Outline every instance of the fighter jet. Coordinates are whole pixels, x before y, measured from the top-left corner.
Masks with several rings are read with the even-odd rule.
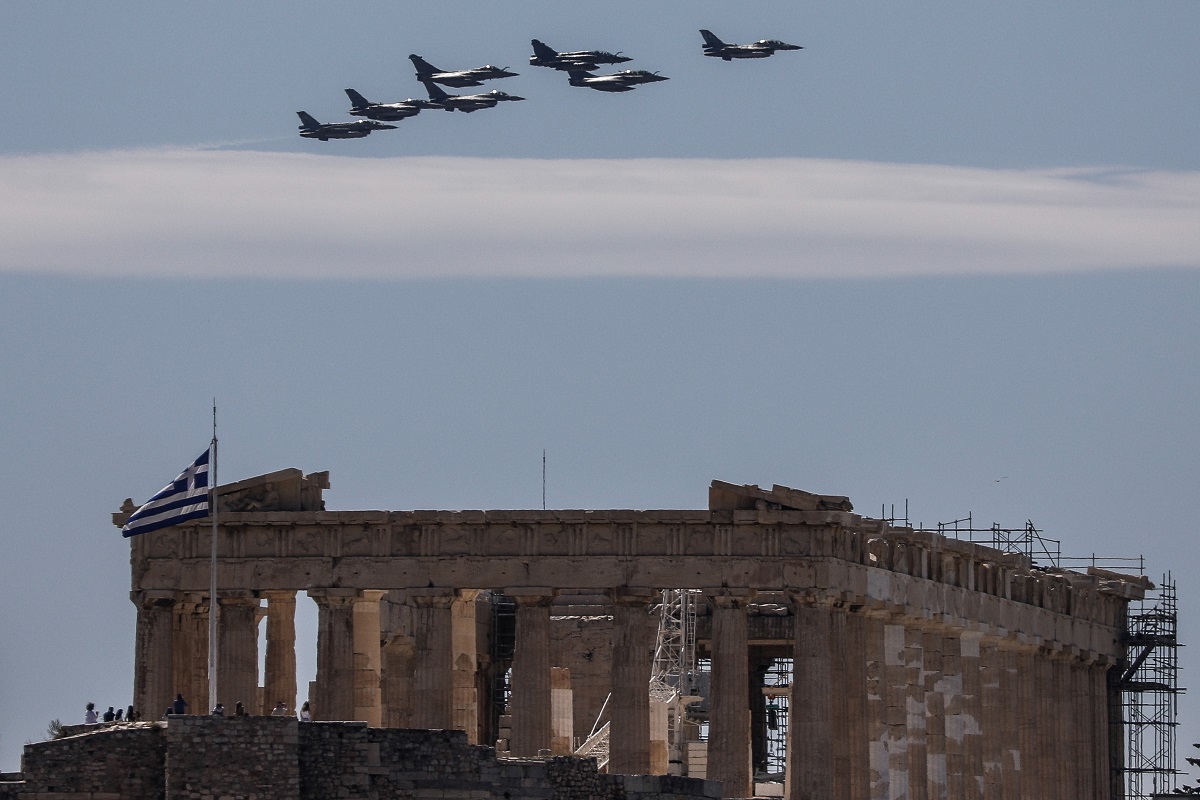
[[[370,101],[353,89],[344,89],[352,104],[350,115],[376,120],[393,121],[402,120],[416,115],[423,109],[438,107],[426,100],[410,99],[394,103],[377,103]]]
[[[484,80],[512,77],[518,74],[507,69],[488,65],[479,68],[454,71],[446,71],[440,70],[427,62],[420,55],[412,54],[409,57],[416,69],[416,76],[419,81],[426,81],[456,88],[480,86]]]
[[[532,43],[534,51],[529,60],[530,65],[541,66],[566,71],[590,71],[602,64],[617,64],[633,60],[620,54],[597,50],[557,52],[539,40],[533,38]]]
[[[608,92],[621,92],[630,91],[640,84],[668,80],[668,77],[643,70],[628,70],[602,75],[595,75],[587,71],[577,71],[573,70],[568,73],[570,86],[588,88]]]
[[[708,30],[701,29],[700,32],[704,40],[703,49],[703,56],[718,57],[724,60],[751,58],[764,58],[772,55],[779,50],[794,50],[803,49],[802,47],[771,39],[760,40],[751,44],[742,45],[725,43]]]
[[[299,135],[305,138],[317,139],[324,141],[335,139],[363,138],[376,130],[394,129],[398,126],[385,124],[374,120],[361,120],[350,122],[322,124],[310,115],[303,111],[297,112],[302,124],[299,127]]]
[[[471,95],[450,95],[433,83],[426,81],[422,81],[428,92],[431,105],[449,111],[459,110],[468,113],[481,109],[494,107],[501,101],[521,101],[525,98],[494,90],[489,92]]]

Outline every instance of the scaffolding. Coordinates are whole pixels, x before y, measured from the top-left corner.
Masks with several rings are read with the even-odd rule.
[[[1177,623],[1177,598],[1173,576],[1167,572],[1156,591],[1148,592],[1144,600],[1130,604],[1125,640],[1128,662],[1119,666],[1120,673],[1114,672],[1116,687],[1120,693],[1125,732],[1124,782],[1127,798],[1138,799],[1173,793],[1176,789],[1178,772],[1175,768],[1178,698],[1183,690],[1179,686]]]
[[[663,590],[652,675],[649,686],[650,699],[666,705],[668,760],[673,775],[681,772],[686,744],[685,722],[689,706],[700,699],[696,689],[696,610],[700,595],[699,590],[669,589]]]
[[[516,635],[516,601],[500,592],[493,592],[491,606],[490,655],[491,669],[489,690],[490,700],[488,738],[494,740],[499,732],[501,717],[510,712],[508,708],[511,692],[511,676],[510,669],[515,649]]]
[[[790,688],[793,671],[793,659],[789,657],[773,659],[764,671],[762,678],[762,692],[764,696],[764,750],[756,767],[755,781],[760,782],[782,782],[785,775],[789,718]]]
[[[986,528],[975,528],[972,516],[969,512],[966,517],[936,524],[939,535],[985,545],[1004,552],[1024,555],[1033,562],[1040,562],[1059,569],[1064,566],[1061,551],[1061,541],[1049,538],[1028,519],[1022,528],[1007,528],[995,523]]]

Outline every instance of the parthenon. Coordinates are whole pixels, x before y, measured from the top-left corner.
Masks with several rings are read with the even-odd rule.
[[[722,782],[724,798],[754,797],[757,776],[770,771],[771,731],[784,730],[782,792],[789,800],[1120,798],[1121,717],[1107,673],[1123,658],[1121,637],[1127,606],[1150,587],[1145,578],[1090,568],[1085,572],[1038,568],[1027,557],[858,515],[846,497],[712,482],[707,510],[326,511],[327,474],[288,469],[218,489],[219,698],[209,698],[207,670],[210,530],[205,520],[131,539],[132,599],[137,607],[134,702],[142,709],[162,709],[181,691],[196,710],[242,700],[264,714],[278,700],[312,699],[314,719],[364,721],[373,726],[463,730],[469,739],[521,757],[576,753],[602,715],[606,722],[610,773],[697,775]],[[671,721],[651,692],[666,589],[693,599],[695,656],[705,669],[704,686],[687,688],[690,715]],[[311,693],[297,689],[295,615],[298,591],[318,604],[317,673]],[[265,618],[265,667],[259,675],[260,621]],[[129,500],[112,518],[119,526],[136,506]],[[784,678],[772,684],[763,677],[774,665]]]

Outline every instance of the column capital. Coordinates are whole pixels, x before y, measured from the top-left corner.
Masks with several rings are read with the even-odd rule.
[[[223,606],[256,606],[260,605],[260,599],[255,592],[247,590],[235,590],[227,592],[218,592],[218,605]]]
[[[338,588],[309,588],[306,593],[319,605],[338,606],[351,605],[358,595],[358,590]]]
[[[457,590],[445,588],[435,588],[433,589],[410,589],[406,590],[407,599],[413,606],[423,608],[449,608],[457,597]]]
[[[757,593],[753,590],[749,589],[706,588],[701,590],[709,604],[714,608],[725,609],[746,609]]]
[[[605,593],[613,604],[636,607],[648,607],[661,600],[661,592],[657,592],[651,589],[643,589],[623,587],[606,590]]]
[[[209,597],[205,594],[190,592],[177,594],[177,606],[193,612],[199,612],[207,609],[209,605]]]
[[[837,593],[822,589],[805,589],[789,590],[788,595],[793,607],[805,606],[810,607],[822,607],[829,609],[837,605],[840,599]]]
[[[136,590],[129,593],[131,601],[143,608],[150,609],[155,607],[168,608],[175,606],[177,596],[174,591],[166,590]]]
[[[535,607],[550,606],[557,594],[557,589],[542,587],[523,587],[515,590],[504,590],[504,594],[514,600],[518,606],[531,606]]]

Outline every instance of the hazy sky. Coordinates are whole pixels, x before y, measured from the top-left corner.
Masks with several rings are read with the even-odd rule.
[[[144,501],[207,446],[212,397],[222,406],[221,478],[230,481],[286,467],[331,471],[330,509],[537,507],[542,449],[549,451],[548,504],[563,507],[703,507],[711,478],[847,494],[864,514],[909,499],[914,523],[962,517],[1020,527],[1030,518],[1070,554],[1146,555],[1152,578],[1171,568],[1179,581],[1185,643],[1200,641],[1190,514],[1197,490],[1200,294],[1199,3],[1173,2],[629,3],[208,3],[9,1],[0,17],[0,339],[0,498],[6,499],[0,581],[0,770],[16,768],[22,743],[42,737],[49,719],[79,720],[85,702],[129,704],[135,611],[128,599],[128,546],[108,520],[127,495]],[[512,66],[521,76],[490,85],[529,99],[469,115],[429,111],[365,140],[320,143],[296,137],[296,109],[329,121],[347,120],[346,86],[383,101],[421,95],[406,56],[414,51],[441,67]],[[617,96],[568,87],[560,74],[527,66],[531,36],[557,47],[618,49],[672,79]],[[733,64],[700,57],[701,26],[735,42],[775,36],[806,49]],[[1196,706],[1186,700],[1181,742],[1200,741]]]

